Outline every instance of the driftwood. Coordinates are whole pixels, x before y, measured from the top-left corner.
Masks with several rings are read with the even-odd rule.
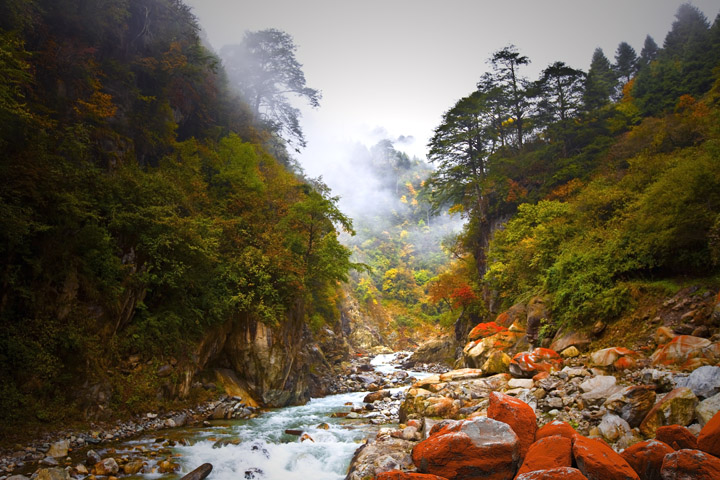
[[[212,471],[213,467],[210,463],[205,463],[200,466],[191,472],[184,476],[183,476],[181,480],[202,480],[206,478]]]

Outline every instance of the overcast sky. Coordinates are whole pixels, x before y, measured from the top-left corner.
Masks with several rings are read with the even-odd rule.
[[[299,158],[309,174],[329,176],[334,164],[343,160],[343,149],[353,142],[371,143],[383,137],[413,136],[414,142],[395,146],[411,154],[424,157],[427,142],[443,113],[459,99],[471,92],[482,73],[489,70],[486,60],[496,51],[512,43],[533,62],[523,72],[533,81],[549,63],[560,60],[576,68],[587,70],[594,48],[601,47],[612,62],[618,43],[627,41],[640,53],[646,35],[650,34],[661,47],[681,0],[444,0],[440,1],[418,0],[184,0],[189,4],[216,50],[227,44],[239,43],[245,30],[277,28],[292,35],[298,48],[297,56],[303,66],[308,86],[322,91],[323,97],[319,110],[304,110],[302,124],[309,144]],[[712,22],[720,10],[719,0],[692,0]]]

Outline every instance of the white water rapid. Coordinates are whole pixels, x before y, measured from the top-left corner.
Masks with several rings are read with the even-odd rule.
[[[333,412],[349,412],[353,405],[361,406],[366,392],[356,392],[313,399],[307,404],[268,411],[253,419],[217,421],[212,426],[181,430],[176,433],[190,441],[191,445],[173,447],[172,452],[178,455],[175,459],[181,466],[181,476],[204,463],[212,463],[213,469],[207,480],[339,480],[344,479],[353,454],[365,438],[377,431],[381,427],[369,424],[366,420],[330,417]],[[371,363],[377,371],[387,374],[397,371],[396,366],[391,364],[397,354],[376,356]],[[301,441],[301,437],[283,433],[288,429],[299,430],[309,435],[313,440]],[[130,449],[149,445],[152,439],[127,443]],[[150,474],[144,478],[158,478],[162,474]],[[321,424],[327,424],[327,429],[321,428]],[[414,376],[423,376],[409,371]]]

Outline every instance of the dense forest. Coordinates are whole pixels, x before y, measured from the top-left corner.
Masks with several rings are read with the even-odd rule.
[[[720,254],[720,16],[712,25],[695,6],[682,5],[661,47],[648,35],[639,54],[626,42],[619,43],[612,63],[600,48],[593,52],[589,72],[573,69],[560,60],[546,67],[535,82],[522,75],[530,60],[513,46],[500,49],[488,60],[493,70],[481,77],[476,90],[460,100],[446,112],[429,145],[429,160],[437,167],[426,184],[435,208],[449,207],[462,213],[468,220],[456,246],[478,302],[473,303],[474,321],[489,310],[496,311],[535,296],[544,296],[551,306],[554,324],[543,325],[548,333],[560,326],[580,327],[594,320],[618,318],[644,291],[674,289],[686,279],[704,277],[717,285]]]
[[[427,160],[409,157],[388,140],[358,152],[354,166],[375,172],[382,194],[373,211],[350,219],[323,181],[306,177],[292,155],[305,144],[297,108],[284,95],[289,92],[318,107],[321,93],[306,85],[291,36],[275,29],[247,33],[243,42],[214,53],[204,45],[198,23],[182,0],[0,0],[0,283],[0,408],[5,426],[83,418],[81,396],[98,377],[111,386],[109,404],[118,413],[139,413],[156,401],[157,367],[170,362],[193,362],[191,346],[217,326],[229,324],[285,329],[288,338],[337,323],[344,294],[351,292],[368,315],[389,319],[384,328],[416,341],[454,325],[461,330],[536,295],[546,298],[554,319],[543,331],[619,317],[645,291],[671,289],[689,277],[720,283],[720,16],[712,23],[695,7],[683,4],[661,47],[648,35],[640,52],[621,41],[612,61],[598,48],[586,72],[555,61],[533,82],[522,74],[531,60],[510,44],[489,58],[491,71],[478,80],[477,88],[448,109],[429,143]],[[136,356],[152,368],[117,369]],[[277,384],[284,388],[293,371],[293,358]],[[462,233],[453,234],[461,218]]]
[[[20,420],[56,421],[77,415],[75,387],[89,378],[109,375],[113,395],[111,406],[119,410],[138,411],[154,399],[152,377],[116,373],[112,367],[133,354],[148,360],[184,357],[189,345],[212,326],[225,322],[259,321],[270,326],[291,322],[317,326],[337,316],[338,281],[345,280],[350,268],[350,251],[338,242],[338,231],[352,232],[351,221],[337,209],[336,201],[322,182],[306,178],[291,164],[283,129],[297,112],[279,120],[261,115],[233,92],[218,58],[201,44],[199,27],[188,7],[178,0],[87,1],[28,0],[0,2],[0,149],[0,259],[0,408],[5,426]],[[286,67],[304,85],[298,64]],[[294,44],[278,42],[292,58]],[[297,124],[289,124],[296,137],[302,133]],[[252,51],[262,55],[262,44]]]

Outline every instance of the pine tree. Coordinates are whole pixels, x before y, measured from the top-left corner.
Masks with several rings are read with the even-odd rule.
[[[630,81],[637,71],[637,57],[636,52],[633,47],[626,42],[621,42],[616,50],[615,59],[615,70],[622,84],[625,84]]]
[[[586,110],[590,111],[595,110],[609,103],[617,84],[617,79],[610,62],[605,55],[602,49],[598,47],[594,51],[585,85],[585,92],[583,98]]]

